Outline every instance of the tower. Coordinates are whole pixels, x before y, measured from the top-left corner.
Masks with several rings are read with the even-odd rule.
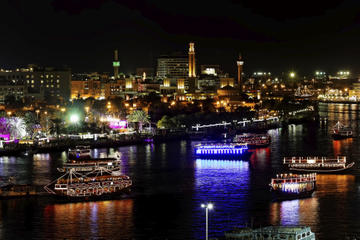
[[[119,78],[119,72],[120,62],[118,60],[118,50],[115,50],[114,53],[114,59],[113,63],[114,71],[114,78],[117,79]]]
[[[195,60],[195,54],[194,43],[190,42],[189,45],[189,75],[190,79],[192,77],[196,77]]]
[[[242,57],[240,53],[239,55],[239,59],[237,60],[238,74],[238,87],[240,91],[241,93],[242,91],[242,83],[241,78],[242,70],[244,62],[242,61]]]

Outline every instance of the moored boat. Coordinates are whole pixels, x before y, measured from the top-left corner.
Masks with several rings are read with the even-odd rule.
[[[199,144],[195,146],[195,154],[202,157],[219,159],[226,158],[245,159],[249,157],[251,154],[248,150],[247,144],[243,144],[233,143],[231,144],[213,144],[205,145]]]
[[[50,194],[58,198],[67,200],[72,201],[81,201],[105,199],[111,198],[120,194],[127,190],[132,186],[132,182],[129,176],[123,175],[116,171],[113,175],[112,173],[113,172],[103,168],[99,168],[95,170],[86,174],[79,173],[72,169],[57,179],[45,186],[44,189]]]
[[[12,198],[25,197],[34,196],[38,195],[38,194],[35,187],[31,185],[25,184],[17,184],[9,183],[0,187],[0,198]]]
[[[338,121],[334,127],[333,126],[332,137],[336,140],[348,138],[352,138],[353,137],[353,133],[351,128],[342,124]]]
[[[95,159],[84,161],[72,161],[64,163],[62,167],[56,169],[60,172],[65,172],[71,170],[69,169],[73,169],[78,172],[88,172],[101,168],[106,168],[104,169],[115,171],[113,170],[119,169],[121,161],[115,158],[98,158],[100,159]]]
[[[233,140],[233,142],[247,144],[248,148],[252,149],[253,148],[261,148],[268,147],[271,141],[271,139],[270,135],[266,134],[251,134],[247,133],[247,134],[236,135]]]
[[[68,158],[71,159],[75,159],[73,160],[80,159],[78,160],[86,159],[90,159],[91,157],[91,151],[90,146],[77,146],[73,149],[69,149],[68,152]]]
[[[310,172],[327,173],[343,171],[349,169],[354,166],[355,163],[353,162],[347,164],[346,156],[338,156],[337,158],[317,157],[284,157],[283,164],[288,165],[289,169],[295,171],[306,172]]]
[[[271,191],[275,200],[284,200],[311,197],[316,188],[316,173],[302,174],[294,174],[291,173],[287,174],[277,174],[276,177],[271,179],[270,187],[270,191]]]

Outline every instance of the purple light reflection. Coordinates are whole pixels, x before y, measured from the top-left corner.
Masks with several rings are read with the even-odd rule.
[[[230,230],[234,226],[247,223],[249,221],[250,191],[250,177],[249,162],[245,161],[217,160],[196,159],[195,164],[195,189],[194,200],[195,204],[194,215],[194,229],[195,234],[194,239],[201,239],[205,235],[204,230],[204,223],[205,219],[204,212],[199,206],[203,203],[210,202],[214,203],[214,209],[209,212],[209,220],[211,227],[209,231],[210,236],[222,236],[224,230]],[[224,229],[225,225],[229,229]]]

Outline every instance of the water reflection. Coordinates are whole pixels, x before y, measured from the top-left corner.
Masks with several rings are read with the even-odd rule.
[[[224,230],[240,223],[246,223],[249,218],[248,213],[249,199],[250,177],[249,162],[241,161],[219,160],[213,160],[197,159],[195,162],[195,207],[194,212],[196,213],[194,226],[198,230],[195,234],[195,239],[201,239],[204,233],[204,229],[202,224],[204,219],[204,214],[203,209],[200,208],[201,203],[211,202],[215,202],[215,207],[211,214],[211,225],[210,234],[220,235]]]
[[[115,237],[118,239],[129,239],[132,237],[128,234],[132,231],[133,225],[133,220],[132,216],[133,206],[133,200],[128,199],[126,200],[118,200],[81,203],[59,204],[49,205],[44,208],[43,213],[44,219],[42,229],[44,234],[44,238],[49,239],[59,238],[60,235],[62,239],[101,239],[112,239]],[[75,224],[80,222],[82,224]]]

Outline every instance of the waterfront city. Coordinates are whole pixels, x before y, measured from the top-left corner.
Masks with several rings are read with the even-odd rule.
[[[332,4],[300,4],[295,8],[287,3],[224,2],[217,5],[188,1],[170,4],[162,1],[55,1],[5,3],[3,20],[2,56],[0,60],[0,239],[225,239],[360,240],[359,206],[360,202],[360,174],[359,167],[360,147],[360,78],[357,41],[360,31],[356,19],[359,4],[349,0]]]

